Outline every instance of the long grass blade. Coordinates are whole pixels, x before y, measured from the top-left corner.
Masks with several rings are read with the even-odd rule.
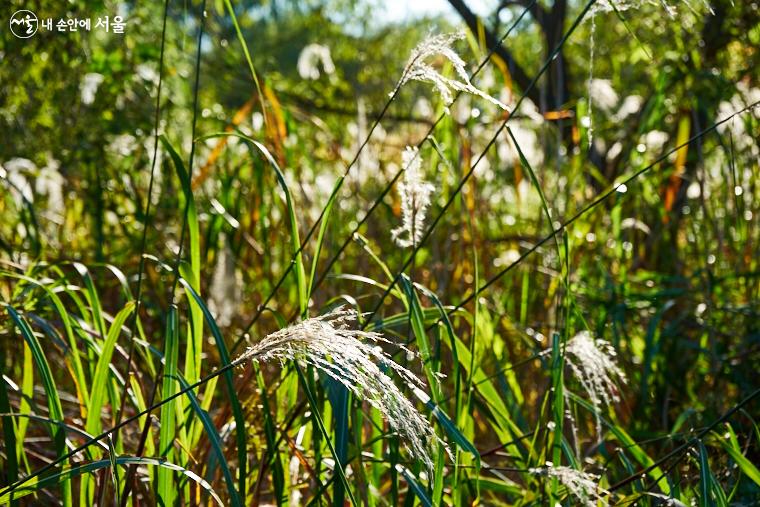
[[[177,390],[179,332],[178,313],[176,305],[172,305],[169,309],[164,337],[164,373],[162,383],[162,399],[169,399]],[[173,401],[164,405],[161,409],[161,426],[159,432],[159,456],[170,461],[174,460],[174,446],[177,403]],[[168,507],[174,505],[177,494],[177,485],[174,480],[174,472],[169,468],[160,468],[157,473],[157,496],[160,504]]]
[[[41,346],[28,323],[11,305],[5,304],[6,310],[32,352],[37,369],[42,379],[48,403],[48,408],[51,419],[64,422],[65,420],[61,403],[54,378],[50,369],[49,364]],[[55,426],[50,428],[57,456],[63,456],[66,452],[66,439],[65,432],[59,427]],[[72,505],[72,490],[70,481],[63,481],[62,486],[62,498],[64,505],[68,507]]]

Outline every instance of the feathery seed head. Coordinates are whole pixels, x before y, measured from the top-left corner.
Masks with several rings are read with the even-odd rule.
[[[594,104],[607,111],[611,110],[619,103],[619,96],[612,86],[611,80],[605,79],[593,78],[589,80],[589,93],[593,100]]]
[[[570,370],[586,392],[595,410],[595,414],[597,434],[602,434],[600,410],[603,406],[619,401],[619,397],[616,382],[626,383],[626,377],[623,371],[617,366],[615,349],[607,341],[600,339],[594,339],[589,331],[582,331],[567,342],[565,350],[565,360]],[[543,351],[542,355],[550,355],[553,349],[549,348]],[[572,414],[566,414],[575,428]]]
[[[407,147],[402,156],[402,165],[404,172],[404,181],[399,184],[399,192],[401,199],[402,225],[391,231],[392,238],[400,247],[404,248],[417,245],[423,235],[423,225],[428,207],[431,201],[431,195],[435,188],[432,184],[425,182],[421,170],[422,161],[417,148]]]
[[[411,389],[420,389],[425,386],[409,370],[394,362],[377,344],[386,341],[380,334],[351,328],[358,315],[355,311],[339,308],[328,314],[309,319],[269,335],[243,353],[236,362],[249,360],[261,362],[293,360],[313,366],[343,385],[356,396],[365,400],[381,412],[388,421],[392,429],[399,433],[406,448],[413,457],[421,460],[431,473],[433,469],[432,457],[436,441],[447,448],[437,436],[432,427],[401,392],[388,375],[382,371],[379,365],[396,373]]]
[[[434,35],[429,37],[420,43],[412,52],[398,84],[392,95],[397,92],[400,87],[412,80],[431,83],[441,96],[446,106],[452,104],[454,100],[452,91],[461,91],[476,95],[488,101],[504,110],[509,110],[506,105],[475,87],[471,82],[465,67],[465,63],[451,46],[456,41],[464,38],[464,32]],[[459,80],[445,77],[438,72],[427,60],[437,55],[441,56],[450,62]]]
[[[304,79],[317,80],[321,75],[319,67],[320,63],[325,74],[330,75],[334,73],[336,69],[333,61],[331,57],[330,49],[326,46],[314,43],[308,45],[303,48],[299,56],[297,64],[297,69],[300,76]]]
[[[599,492],[605,492],[598,485],[599,476],[564,466],[554,466],[551,462],[547,462],[545,467],[539,468],[531,468],[529,471],[534,474],[557,478],[580,503],[588,507],[596,507],[600,500],[604,506],[609,504],[600,496]]]
[[[80,86],[81,100],[84,105],[91,105],[95,100],[97,89],[104,79],[104,75],[97,73],[86,73]]]
[[[619,400],[616,380],[625,383],[626,379],[624,372],[618,367],[615,357],[616,353],[613,347],[603,339],[594,339],[588,331],[583,331],[574,336],[566,345],[566,360],[571,371],[587,393],[596,411],[596,427],[598,436],[602,433],[599,411],[603,405],[609,405]]]
[[[613,347],[603,339],[594,339],[588,331],[582,331],[569,341],[566,349],[567,355],[566,359],[572,372],[588,393],[592,401],[597,408],[603,403],[608,405],[619,400],[615,379],[625,382],[626,376],[618,366],[615,359],[616,353]]]

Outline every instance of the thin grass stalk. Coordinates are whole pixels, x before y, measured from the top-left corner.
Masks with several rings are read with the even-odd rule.
[[[147,249],[147,233],[151,220],[151,206],[155,177],[155,169],[158,155],[160,119],[161,108],[160,103],[162,92],[167,21],[169,0],[165,0],[162,25],[158,75],[154,121],[154,139],[148,188],[143,214],[145,222],[143,226],[140,243],[140,252],[135,299],[135,310],[129,327],[130,331],[129,348],[127,356],[127,368],[124,375],[125,380],[130,377],[134,352],[134,337],[136,336],[142,300],[142,285],[145,269],[145,256]],[[127,387],[126,383],[121,396],[121,404],[116,414],[115,423],[119,423],[124,412]],[[118,434],[113,438],[118,441]]]

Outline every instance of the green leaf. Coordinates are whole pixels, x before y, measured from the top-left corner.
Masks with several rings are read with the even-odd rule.
[[[102,429],[101,413],[107,393],[107,389],[109,384],[109,369],[111,365],[112,357],[122,327],[126,321],[127,317],[134,311],[135,306],[135,302],[128,302],[122,310],[115,317],[109,329],[101,349],[92,381],[86,425],[86,431],[91,434],[95,435],[100,433]]]
[[[235,423],[236,441],[238,448],[238,492],[241,498],[245,498],[247,471],[247,463],[245,419],[243,415],[243,410],[235,390],[233,372],[229,369],[223,374]],[[180,277],[179,281],[190,295],[197,303],[201,309],[213,336],[218,350],[222,366],[226,366],[230,364],[229,354],[222,335],[213,317],[204,302],[187,281]]]
[[[730,442],[716,434],[716,438],[725,451],[726,451],[739,467],[745,475],[759,486],[760,486],[760,470],[747,458],[742,454],[739,448],[733,446]]]
[[[187,390],[185,394],[187,395],[195,412],[201,421],[221,469],[226,482],[231,505],[238,506],[242,506],[243,502],[235,488],[235,482],[224,454],[223,444],[213,421],[206,410],[202,408],[197,398],[192,390]],[[180,383],[184,391],[191,385],[180,375],[177,379]]]
[[[407,468],[397,463],[396,469],[402,474],[409,485],[410,488],[420,501],[423,506],[428,507],[433,507],[433,503],[426,491],[422,486],[410,472]]]
[[[162,385],[162,399],[166,399],[175,394],[177,381],[178,343],[179,339],[177,309],[176,305],[170,305],[165,331],[164,358],[165,364]],[[175,435],[175,420],[176,400],[167,403],[161,407],[160,418],[161,424],[159,432],[159,456],[168,460],[174,460],[173,443]],[[160,504],[169,507],[175,504],[177,485],[173,480],[173,471],[168,468],[159,468],[157,475],[157,493]]]
[[[54,379],[48,363],[40,344],[26,320],[16,312],[12,306],[6,304],[6,309],[11,318],[32,351],[33,357],[43,382],[43,386],[47,397],[49,414],[52,420],[65,421],[61,404]],[[51,426],[51,433],[53,437],[56,453],[60,457],[67,453],[65,433],[59,426]],[[66,507],[72,506],[71,481],[65,481],[62,486],[63,502]],[[68,460],[61,463],[65,465]]]
[[[62,471],[51,474],[30,482],[9,493],[7,492],[0,496],[0,504],[6,503],[12,499],[18,499],[62,482],[69,484],[72,479],[81,475],[90,474],[102,469],[112,467],[112,462],[111,458],[90,462],[80,465],[75,465]],[[193,472],[170,462],[154,458],[125,456],[120,456],[113,460],[116,464],[121,466],[140,465],[157,467],[161,470],[166,470],[183,474],[206,490],[219,505],[224,505],[219,496],[207,482]]]

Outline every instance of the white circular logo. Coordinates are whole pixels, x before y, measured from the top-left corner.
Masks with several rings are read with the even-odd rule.
[[[27,10],[19,10],[13,14],[10,20],[10,30],[16,37],[25,39],[33,36],[36,32],[38,28],[38,19],[34,12]]]

